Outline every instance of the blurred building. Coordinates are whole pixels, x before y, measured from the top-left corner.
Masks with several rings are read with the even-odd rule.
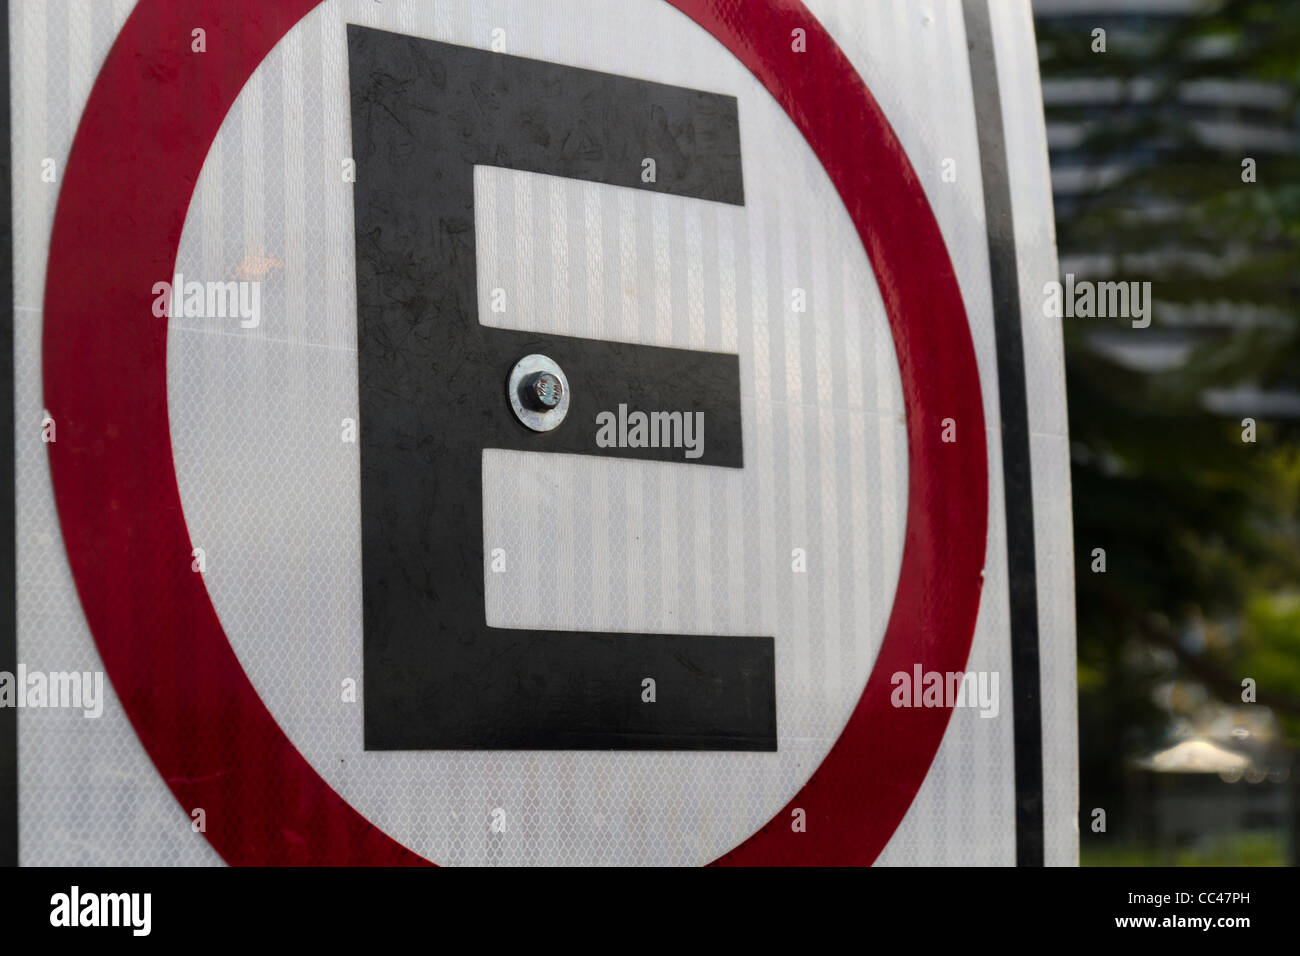
[[[1284,84],[1234,77],[1231,66],[1240,44],[1229,34],[1199,37],[1182,47],[1177,61],[1167,58],[1169,36],[1222,4],[1200,0],[1032,0],[1042,59],[1054,65],[1042,80],[1054,199],[1058,222],[1067,222],[1104,199],[1109,187],[1161,165],[1175,167],[1192,142],[1202,150],[1223,153],[1225,175],[1235,175],[1241,158],[1251,157],[1266,176],[1271,158],[1300,154],[1292,91]],[[1188,239],[1177,220],[1182,211],[1154,193],[1123,211],[1127,229],[1148,231],[1152,238],[1145,251],[1120,253],[1093,245],[1073,245],[1068,229],[1060,235],[1060,271],[1096,281],[1157,277],[1187,270],[1206,277],[1226,274],[1256,254],[1269,237],[1242,236],[1230,248],[1202,249]],[[1126,367],[1155,373],[1180,366],[1198,346],[1249,327],[1268,327],[1294,319],[1286,310],[1212,295],[1192,302],[1163,298],[1157,281],[1153,324],[1150,329],[1099,328],[1089,332],[1091,346]],[[1202,396],[1207,410],[1229,416],[1245,414],[1300,417],[1300,391],[1244,387],[1208,391]],[[1117,54],[1142,63],[1141,72],[1100,68],[1097,57]],[[1095,29],[1105,30],[1106,54],[1092,52]],[[1177,229],[1162,235],[1160,226],[1173,220]],[[1057,49],[1063,42],[1077,46],[1071,52]]]

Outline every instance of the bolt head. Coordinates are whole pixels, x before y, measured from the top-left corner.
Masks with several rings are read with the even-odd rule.
[[[563,385],[557,376],[547,371],[541,371],[533,374],[526,380],[523,387],[524,399],[526,404],[538,411],[544,411],[556,408],[560,403],[563,396]]]

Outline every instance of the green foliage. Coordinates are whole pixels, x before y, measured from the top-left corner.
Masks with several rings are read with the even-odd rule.
[[[1076,547],[1081,747],[1084,806],[1119,792],[1123,752],[1153,745],[1165,729],[1165,717],[1152,702],[1155,683],[1174,677],[1196,680],[1224,702],[1238,703],[1241,677],[1257,680],[1260,701],[1281,715],[1293,746],[1300,734],[1300,416],[1250,410],[1216,413],[1208,396],[1215,390],[1300,391],[1300,4],[1229,0],[1197,16],[1095,15],[1040,19],[1037,28],[1043,81],[1105,81],[1118,91],[1111,102],[1080,96],[1046,106],[1048,125],[1074,129],[1081,139],[1053,152],[1053,173],[1081,164],[1098,186],[1082,194],[1056,197],[1060,256],[1089,264],[1079,279],[1152,282],[1153,327],[1135,330],[1116,320],[1065,319]],[[1163,371],[1134,370],[1099,346],[1098,332],[1122,346],[1177,338],[1187,359]],[[1089,555],[1094,546],[1107,549],[1107,573],[1092,574]],[[1178,313],[1196,305],[1218,320],[1189,325]],[[1091,52],[1091,30],[1108,29],[1107,53]],[[1256,443],[1243,443],[1241,418],[1257,421]],[[1242,182],[1242,159],[1255,158],[1257,182]]]
[[[1267,832],[1263,833],[1237,833],[1211,841],[1203,846],[1174,849],[1126,843],[1107,843],[1085,840],[1081,846],[1080,865],[1087,866],[1281,866],[1287,862],[1281,850],[1284,841],[1280,833]]]

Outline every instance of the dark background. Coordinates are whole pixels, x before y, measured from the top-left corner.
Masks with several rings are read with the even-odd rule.
[[[1300,381],[1300,4],[1291,2],[1163,0],[1033,0],[1052,172],[1061,273],[1092,280],[1150,281],[1154,303],[1150,328],[1134,330],[1126,319],[1064,319],[1070,421],[1078,626],[1082,864],[1295,864],[1300,855]],[[1243,182],[1243,159],[1254,159],[1256,182]],[[1094,573],[1094,548],[1105,549],[1106,571]],[[1256,422],[1256,441],[1243,442],[1244,418]],[[1245,679],[1255,681],[1255,702],[1242,701]],[[1094,809],[1106,810],[1105,832],[1094,830]],[[1106,52],[1094,50],[1098,28],[1105,30]]]

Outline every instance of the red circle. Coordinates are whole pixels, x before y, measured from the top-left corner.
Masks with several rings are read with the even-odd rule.
[[[209,841],[230,864],[426,863],[365,820],[318,775],[279,727],[237,661],[199,573],[195,573],[171,452],[166,383],[166,321],[152,315],[154,282],[170,277],[194,185],[223,119],[257,64],[319,0],[264,2],[140,0],[108,53],[74,138],[53,224],[45,293],[43,364],[46,408],[59,426],[58,441],[48,445],[53,488],[68,557],[85,615],[116,692],[152,760],[186,812],[204,808]],[[787,808],[719,863],[871,863],[889,840],[924,778],[951,716],[949,710],[891,708],[889,675],[901,670],[964,670],[978,609],[987,526],[987,462],[978,371],[960,293],[943,239],[914,171],[879,107],[843,53],[798,0],[668,0],[710,32],[763,82],[805,136],[843,199],[873,265],[893,331],[907,412],[909,476],[908,520],[898,588],[883,643],[861,698],[828,756]],[[960,441],[940,442],[941,419],[959,419]],[[206,53],[189,49],[194,23],[206,29]],[[806,812],[806,832],[794,833],[788,821],[795,807]],[[805,30],[806,53],[791,41],[796,29]]]

